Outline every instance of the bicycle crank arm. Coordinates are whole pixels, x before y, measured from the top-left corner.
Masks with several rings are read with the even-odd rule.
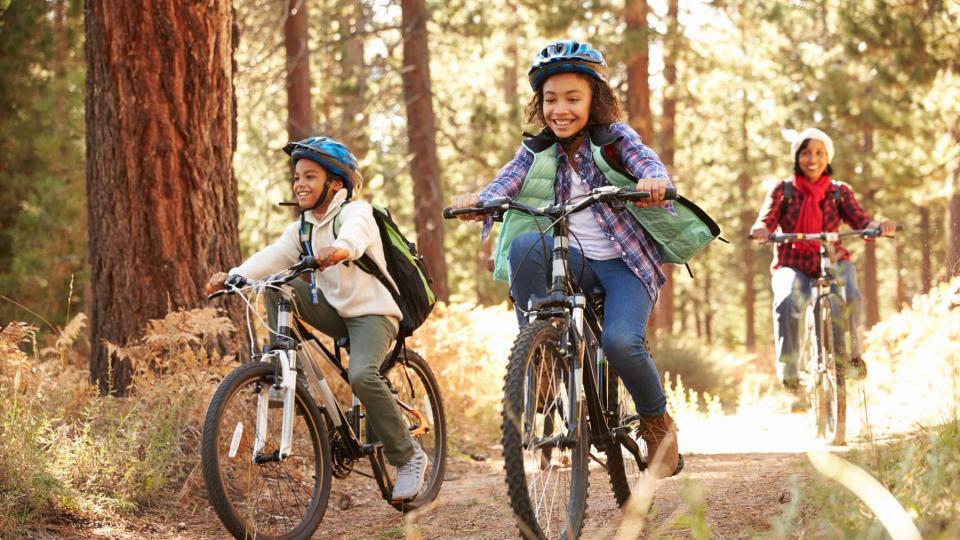
[[[629,431],[623,428],[615,430],[614,439],[629,451],[634,457],[641,472],[647,468],[647,463],[640,454],[640,448],[636,441],[628,435]]]

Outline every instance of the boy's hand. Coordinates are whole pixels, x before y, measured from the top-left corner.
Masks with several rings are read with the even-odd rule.
[[[209,279],[205,287],[205,291],[208,295],[225,288],[225,282],[228,276],[228,274],[224,272],[215,272]]]
[[[318,249],[315,253],[314,257],[318,265],[318,269],[322,271],[323,270],[339,263],[349,258],[349,252],[344,249],[329,246]]]
[[[660,179],[640,179],[637,184],[636,191],[650,192],[650,197],[647,199],[635,201],[634,205],[639,208],[643,208],[657,206],[663,206],[666,202],[664,198],[666,190],[669,186],[667,181]]]

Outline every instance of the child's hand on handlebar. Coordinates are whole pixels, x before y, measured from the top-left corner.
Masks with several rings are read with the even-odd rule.
[[[653,178],[645,178],[639,180],[636,187],[636,191],[650,192],[650,197],[646,199],[636,201],[632,204],[639,208],[643,208],[657,206],[664,206],[666,202],[665,197],[667,188],[671,186],[665,180]]]
[[[318,270],[323,270],[339,263],[345,260],[349,259],[349,252],[345,249],[329,246],[317,249],[314,255],[314,258],[318,266]]]
[[[205,287],[205,293],[210,294],[225,289],[225,283],[228,277],[228,274],[224,272],[215,272],[209,279]]]
[[[464,193],[455,195],[451,201],[450,207],[454,209],[470,208],[477,207],[480,201],[478,194],[472,193]],[[463,214],[457,216],[459,220],[470,221],[483,221],[485,216],[474,214]]]

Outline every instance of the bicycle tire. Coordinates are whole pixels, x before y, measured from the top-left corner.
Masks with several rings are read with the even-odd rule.
[[[502,439],[508,495],[520,534],[523,538],[540,540],[558,538],[573,540],[581,535],[587,505],[589,436],[587,428],[585,407],[578,403],[570,407],[568,385],[572,378],[567,361],[559,355],[558,348],[562,330],[545,319],[529,323],[522,328],[512,348],[504,384]],[[543,434],[541,440],[553,438],[555,424],[564,425],[564,409],[571,407],[576,419],[573,448],[545,447],[530,450],[527,446],[536,441],[538,416],[542,420]],[[565,494],[552,496],[549,502],[544,496],[549,490],[540,484],[540,474],[548,480],[555,477],[558,484],[565,483]],[[565,505],[561,508],[542,506],[551,502]],[[541,385],[543,378],[551,384]]]
[[[837,341],[833,321],[833,307],[826,298],[820,298],[815,307],[817,330],[817,353],[819,357],[818,366],[822,366],[815,375],[812,409],[815,415],[817,436],[836,445],[844,445],[846,408],[845,391],[845,380],[842,361],[836,345]]]
[[[608,475],[616,503],[618,508],[622,508],[627,504],[632,492],[632,488],[640,479],[646,466],[644,463],[638,463],[632,453],[623,447],[621,443],[614,439],[610,441],[606,454],[606,462]],[[641,439],[635,436],[633,426],[637,419],[637,415],[630,410],[629,404],[633,400],[628,394],[622,381],[608,365],[607,387],[606,391],[607,395],[606,406],[610,425],[614,428],[629,428],[628,435],[635,439],[641,451],[641,458],[646,458],[646,443]]]
[[[394,363],[388,366],[383,375],[398,399],[412,406],[416,405],[418,411],[425,409],[428,432],[414,437],[428,455],[429,463],[425,476],[424,487],[416,498],[410,501],[388,501],[394,508],[405,513],[418,509],[434,501],[440,492],[444,477],[447,452],[447,435],[444,409],[438,382],[426,361],[416,352],[405,349]],[[414,429],[420,424],[419,419],[401,407],[402,415],[411,423],[410,428]],[[380,465],[386,464],[381,446],[371,457],[371,461],[378,460]],[[367,423],[366,431],[368,440],[376,440],[376,435]],[[389,485],[394,485],[395,471],[390,478]],[[382,467],[385,472],[393,468]],[[372,469],[377,470],[376,463]]]
[[[207,410],[201,443],[201,458],[202,470],[210,502],[224,526],[236,539],[295,540],[309,538],[318,527],[325,513],[332,482],[330,451],[325,419],[304,385],[298,381],[295,393],[294,438],[293,454],[282,461],[256,464],[253,459],[258,394],[268,390],[275,381],[276,368],[268,362],[255,362],[241,366],[229,374],[218,387]],[[279,448],[283,406],[275,407],[275,401],[268,409],[268,433],[263,455]],[[279,491],[285,486],[292,488],[292,495],[285,498]],[[269,496],[261,496],[264,488],[269,490],[276,485]],[[309,498],[304,505],[298,494]]]

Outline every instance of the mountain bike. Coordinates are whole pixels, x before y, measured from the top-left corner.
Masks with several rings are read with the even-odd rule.
[[[211,504],[227,530],[237,539],[308,539],[319,526],[327,506],[333,476],[341,479],[353,472],[375,479],[385,500],[404,513],[434,501],[440,489],[445,469],[447,431],[439,386],[427,363],[416,353],[400,345],[388,354],[380,369],[413,436],[428,454],[429,462],[421,495],[411,500],[391,500],[395,473],[388,469],[381,443],[365,420],[365,411],[356,396],[349,395],[350,405],[341,404],[320,371],[317,356],[325,358],[349,387],[348,371],[343,364],[342,351],[349,351],[349,340],[345,337],[333,341],[333,353],[320,339],[321,334],[296,315],[292,295],[285,284],[317,268],[313,257],[306,257],[292,267],[259,281],[230,275],[224,290],[209,295],[238,294],[246,303],[251,350],[255,350],[251,321],[258,318],[250,298],[270,289],[277,290],[277,330],[271,330],[270,344],[221,381],[206,412],[201,445],[202,472]],[[356,463],[369,459],[371,474],[355,468]]]
[[[581,199],[537,209],[505,197],[487,201],[474,208],[444,209],[445,219],[465,214],[489,215],[500,221],[505,211],[518,211],[543,220],[542,236],[553,230],[552,285],[546,297],[530,299],[528,323],[521,328],[512,348],[505,378],[502,414],[502,440],[508,494],[521,536],[528,538],[578,538],[582,530],[588,494],[590,458],[606,469],[617,504],[622,508],[647,465],[646,445],[635,437],[635,426],[639,419],[623,385],[604,357],[601,344],[604,291],[596,288],[588,295],[575,288],[568,269],[569,246],[567,217],[600,202],[622,207],[625,203],[648,198],[650,194],[608,186],[593,189]],[[606,460],[591,452],[591,446],[606,454]],[[670,189],[666,198],[675,198],[675,191]],[[677,471],[683,467],[682,455]]]
[[[812,233],[772,233],[768,241],[775,243],[798,241],[816,241],[819,245],[820,272],[811,288],[811,300],[804,310],[804,316],[797,367],[800,386],[810,404],[811,417],[818,437],[829,441],[835,445],[845,445],[846,425],[846,369],[850,361],[853,348],[853,329],[846,297],[845,284],[835,272],[836,257],[831,243],[845,237],[858,236],[865,238],[875,238],[881,236],[879,228],[834,232]]]

